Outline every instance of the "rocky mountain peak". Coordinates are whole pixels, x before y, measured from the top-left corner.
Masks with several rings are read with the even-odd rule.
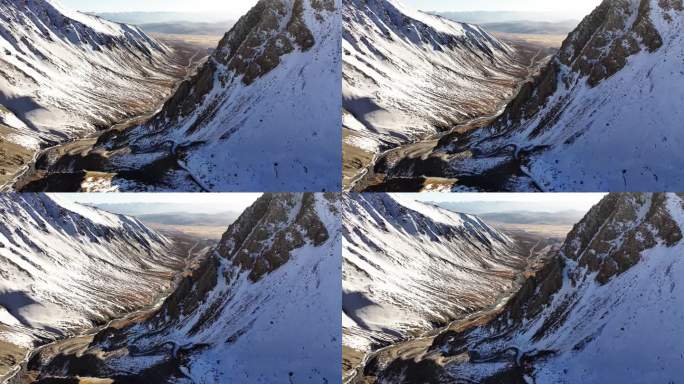
[[[242,273],[248,273],[249,280],[254,284],[289,261],[293,251],[309,244],[316,247],[326,242],[330,235],[317,210],[320,203],[334,212],[337,198],[334,194],[317,195],[312,193],[266,193],[247,209],[243,213],[228,229],[217,246],[199,266],[181,282],[175,292],[167,299],[158,321],[163,323],[167,317],[179,319],[181,313],[187,315],[194,311],[206,299],[206,295],[218,285],[221,275],[229,283]],[[229,267],[222,270],[225,260]]]
[[[339,365],[330,364],[329,370],[320,362],[340,357],[340,327],[334,325],[339,319],[340,250],[339,197],[333,194],[297,193],[267,193],[262,196],[231,225],[221,241],[191,273],[186,274],[172,294],[166,298],[161,307],[136,324],[108,328],[97,334],[86,352],[74,358],[85,361],[105,351],[106,356],[99,365],[88,364],[88,372],[117,372],[128,377],[135,371],[137,377],[149,375],[158,381],[163,377],[178,375],[176,369],[180,369],[191,382],[238,382],[255,383],[292,381],[310,383],[331,382],[339,373]],[[243,356],[260,356],[271,364],[245,362]],[[282,350],[276,346],[286,346],[290,359],[282,359]],[[59,361],[54,361],[51,369],[64,371]],[[313,345],[319,346],[316,353],[310,352]]]
[[[230,31],[220,41],[216,51],[194,77],[181,85],[174,97],[170,99],[158,121],[163,122],[169,117],[187,116],[192,113],[207,94],[213,90],[217,83],[224,87],[238,80],[246,86],[278,67],[283,56],[298,50],[305,52],[312,48],[317,41],[306,20],[308,15],[313,15],[320,22],[336,9],[334,0],[260,0],[247,14],[240,18]],[[190,129],[191,133],[199,126],[198,122]]]
[[[594,10],[566,40],[560,50],[559,61],[584,76],[588,76],[587,82],[592,86],[613,75],[625,66],[629,57],[645,50],[653,52],[660,48],[663,44],[662,38],[654,24],[657,16],[657,6],[664,12],[662,17],[672,17],[666,9],[670,10],[677,9],[682,10],[681,0],[676,5],[669,1],[643,0],[639,1],[627,0],[605,0],[599,7]]]
[[[640,262],[642,253],[659,245],[671,248],[683,239],[682,230],[673,216],[673,212],[680,208],[673,205],[682,206],[682,194],[650,193],[614,193],[608,195],[589,211],[585,217],[576,225],[568,235],[558,255],[547,262],[545,266],[527,279],[520,291],[513,297],[507,306],[507,310],[499,325],[507,326],[509,317],[517,322],[535,317],[544,309],[563,286],[566,273],[574,286],[582,285],[585,280],[595,281],[599,286],[607,284],[612,279],[626,272]]]
[[[382,372],[382,378],[410,377],[417,373],[441,378],[443,382],[481,382],[486,383],[517,382],[577,382],[602,383],[619,377],[624,381],[632,381],[633,372],[646,373],[657,381],[671,382],[679,373],[662,367],[676,366],[680,355],[660,352],[678,350],[681,346],[678,326],[668,326],[682,314],[678,305],[684,293],[675,280],[682,270],[682,228],[684,224],[684,194],[662,193],[615,193],[607,196],[590,211],[573,229],[559,253],[533,276],[529,276],[520,291],[507,302],[505,308],[441,333],[420,360],[397,359]],[[599,368],[587,371],[589,365]]]
[[[217,250],[218,254],[228,259],[243,271],[249,271],[249,278],[256,283],[263,275],[275,270],[288,261],[292,251],[307,244],[319,246],[328,240],[329,234],[317,211],[317,196],[312,193],[297,194],[285,193],[276,193],[263,195],[256,203],[246,210],[236,223],[231,226],[223,237]],[[326,201],[330,202],[334,195],[326,195]]]
[[[603,285],[611,278],[624,272],[639,262],[641,253],[660,244],[670,247],[682,240],[682,230],[672,216],[668,204],[668,195],[663,193],[631,193],[627,194],[610,194],[590,211],[582,221],[573,228],[562,249],[565,256],[576,261],[590,272],[598,272],[596,280]],[[672,199],[677,197],[673,194]]]
[[[558,54],[534,80],[523,85],[518,95],[507,107],[505,112],[497,122],[497,126],[507,126],[531,118],[545,107],[550,97],[556,93],[561,83],[570,89],[576,81],[586,80],[589,87],[593,87],[616,74],[626,66],[629,58],[641,52],[655,53],[665,44],[661,31],[655,26],[661,24],[671,24],[675,19],[684,17],[682,0],[604,0],[591,14],[586,17],[564,42]],[[563,109],[556,107],[540,119],[538,127],[532,131],[532,137],[538,136],[554,123]]]

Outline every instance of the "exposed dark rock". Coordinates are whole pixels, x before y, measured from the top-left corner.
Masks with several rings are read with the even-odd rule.
[[[655,52],[663,45],[662,38],[652,22],[651,0],[642,0],[636,10],[629,0],[604,0],[592,13],[585,18],[563,43],[561,49],[552,61],[530,82],[522,86],[518,94],[508,106],[503,114],[493,125],[497,131],[502,132],[513,129],[521,123],[532,118],[548,104],[549,98],[555,94],[560,84],[570,87],[578,75],[593,87],[622,70],[630,57],[642,51]],[[553,126],[563,112],[564,100],[558,100],[531,133],[531,137],[537,137]],[[664,10],[682,10],[682,0],[661,0],[658,5]],[[561,75],[561,67],[566,67],[572,70]],[[628,25],[633,15],[635,20]]]
[[[682,233],[670,215],[666,205],[666,194],[629,193],[629,194],[611,194],[589,212],[583,221],[577,225],[569,235],[563,248],[564,254],[592,272],[598,272],[597,281],[604,284],[614,276],[623,273],[639,261],[641,252],[652,247],[661,242],[670,247],[682,239]]]
[[[273,271],[289,260],[290,252],[303,246],[308,242],[318,246],[327,240],[329,236],[315,209],[315,198],[312,193],[304,194],[265,194],[232,225],[224,236],[218,248],[218,252],[221,256],[231,260],[233,264],[239,266],[241,270],[250,272],[249,276],[252,281],[258,281],[263,275]],[[288,217],[293,208],[298,208],[296,217]]]
[[[277,67],[281,61],[281,57],[296,50],[307,51],[315,44],[315,40],[304,19],[304,7],[309,3],[313,9],[334,11],[334,1],[328,0],[260,0],[247,14],[243,16],[221,40],[216,50],[196,75],[182,83],[175,94],[167,102],[152,124],[157,129],[162,129],[167,122],[191,115],[216,86],[226,87],[229,83],[239,79],[245,85],[250,85],[257,79],[265,75]],[[218,104],[204,110],[186,132],[190,134],[201,128],[205,121],[211,120],[219,106]]]

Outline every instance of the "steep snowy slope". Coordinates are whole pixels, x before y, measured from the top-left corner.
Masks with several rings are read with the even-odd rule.
[[[91,208],[59,200],[55,197],[40,194],[1,194],[0,199],[0,343],[4,342],[25,348],[31,347],[34,342],[49,340],[93,325],[148,303],[170,285],[174,271],[182,263],[171,249],[172,244],[170,240],[146,227],[135,219],[111,214]],[[5,352],[6,348],[0,348],[0,354]]]
[[[69,140],[144,111],[163,97],[173,82],[173,66],[170,62],[170,50],[134,27],[117,24],[66,9],[56,0],[0,0],[0,103],[13,112],[16,118],[15,124],[8,124],[16,131],[9,135],[3,134],[3,139],[34,149],[41,145]]]
[[[135,128],[121,137],[114,137],[101,143],[104,149],[112,151],[107,169],[117,171],[157,165],[157,173],[165,173],[165,177],[154,185],[142,185],[144,181],[128,178],[122,173],[111,182],[120,189],[198,189],[228,191],[338,190],[340,183],[340,111],[341,107],[340,20],[339,2],[335,0],[260,0],[225,36],[215,52],[195,76],[183,83],[175,94],[149,123]]]
[[[560,52],[536,81],[525,86],[495,125],[481,132],[474,140],[486,140],[470,150],[484,157],[497,156],[498,161],[487,159],[473,167],[469,162],[454,161],[453,167],[462,174],[475,170],[480,173],[514,157],[522,160],[523,170],[541,189],[571,191],[626,191],[679,190],[684,188],[681,173],[684,157],[680,149],[684,143],[681,123],[684,119],[684,70],[684,7],[681,0],[605,0],[565,41]],[[527,189],[530,184],[510,185],[506,189]]]
[[[591,210],[569,235],[559,255],[534,277],[528,280],[523,288],[500,315],[485,325],[464,332],[450,331],[440,335],[432,346],[432,360],[443,359],[441,364],[422,363],[423,367],[430,366],[435,382],[450,383],[473,382],[512,382],[561,383],[589,383],[628,382],[632,383],[677,382],[683,375],[681,360],[684,349],[684,292],[682,281],[684,270],[682,231],[684,227],[684,194],[611,194]],[[412,375],[420,364],[397,361],[383,373],[383,380],[393,382]]]
[[[516,51],[477,26],[453,22],[443,18],[414,11],[395,0],[344,0],[343,15],[344,34],[343,45],[343,93],[344,97],[345,161],[350,167],[356,150],[373,154],[429,135],[479,116],[492,115],[502,107],[502,103],[513,94],[516,82],[526,75],[525,68],[519,63]]]
[[[339,383],[340,332],[340,273],[341,233],[339,196],[331,194],[265,194],[243,213],[236,223],[231,225],[218,246],[200,268],[185,279],[157,313],[141,323],[122,329],[109,329],[98,334],[93,343],[65,358],[57,357],[43,369],[43,374],[91,376],[113,378],[128,382],[224,383]],[[98,364],[89,364],[97,355]]]
[[[525,261],[515,241],[473,216],[455,213],[430,205],[396,199],[386,194],[353,194],[345,198],[343,213],[344,236],[343,253],[343,313],[344,345],[357,350],[366,351],[372,347],[403,339],[420,332],[432,329],[435,324],[445,324],[459,317],[495,303],[497,299],[514,287],[516,275],[524,267]]]

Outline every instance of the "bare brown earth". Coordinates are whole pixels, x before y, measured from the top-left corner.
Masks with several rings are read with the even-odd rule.
[[[493,32],[492,34],[500,39],[511,42],[523,42],[531,45],[557,49],[560,48],[563,42],[567,37],[567,35],[545,34],[529,34],[515,33]]]
[[[354,165],[345,167],[344,174],[345,188],[358,192],[413,192],[448,191],[458,184],[467,184],[467,180],[450,179],[446,177],[432,177],[424,175],[445,173],[438,170],[447,164],[439,155],[432,155],[435,149],[457,137],[467,136],[468,133],[490,124],[498,118],[500,112],[490,116],[480,116],[469,121],[443,130],[438,134],[387,151],[366,162],[369,154],[359,150],[351,153]],[[527,67],[527,75],[522,77],[514,87],[518,88],[539,72],[560,45],[560,36],[498,34],[500,38],[516,49],[520,62]],[[415,177],[395,177],[390,174],[396,169],[411,168]],[[512,100],[504,100],[497,110],[501,111]],[[511,170],[505,168],[501,173],[510,174]],[[359,171],[359,167],[365,167],[365,173]],[[472,156],[466,151],[461,156]],[[477,183],[482,184],[484,180],[477,180]],[[519,92],[512,92],[513,98]],[[492,178],[492,174],[485,177]],[[501,101],[492,100],[492,103]]]
[[[142,124],[152,118],[167,99],[165,97],[142,109],[144,113],[131,117],[93,135],[45,149],[34,155],[36,160],[23,165],[29,169],[15,169],[13,175],[6,177],[13,185],[14,190],[26,192],[56,191],[65,192],[81,192],[102,191],[117,174],[106,169],[107,161],[111,153],[98,145],[106,140],[116,136],[134,126]],[[194,36],[155,34],[155,37],[174,50],[174,61],[180,69],[176,74],[176,81],[163,84],[168,88],[167,97],[173,94],[182,80],[193,74],[209,55],[213,48],[212,43],[219,40],[221,36]],[[157,169],[165,169],[176,164],[174,154],[170,154],[169,158],[140,171],[131,177],[156,177],[162,172]]]
[[[13,131],[12,128],[0,124],[0,185],[4,185],[12,180],[15,172],[28,164],[33,159],[33,151],[5,139],[5,137]]]
[[[519,232],[528,233],[534,235],[544,236],[550,238],[560,239],[561,240],[565,238],[572,229],[572,225],[532,224],[524,224],[506,223],[490,222],[491,225],[505,232],[514,234]]]
[[[24,359],[28,351],[24,348],[0,340],[0,381],[18,364]],[[0,324],[0,332],[7,328],[9,328],[4,325]]]
[[[204,49],[206,50],[207,54],[213,51],[223,36],[219,35],[189,35],[173,34],[151,33],[149,34],[156,39],[161,41],[168,45],[173,47],[177,50],[186,50],[185,56],[190,57],[199,50]]]
[[[200,226],[196,225],[192,226],[186,225],[172,225],[156,223],[146,223],[147,226],[160,231],[175,231],[194,237],[211,240],[220,240],[227,229],[225,226]]]

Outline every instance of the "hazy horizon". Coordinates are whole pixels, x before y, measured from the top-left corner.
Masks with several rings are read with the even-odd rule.
[[[235,18],[243,15],[257,3],[257,0],[233,0],[229,2],[218,0],[199,0],[191,2],[176,0],[147,0],[143,1],[125,0],[60,0],[63,5],[69,8],[83,12],[96,13],[117,13],[142,12],[163,13],[161,12],[196,14],[210,13],[214,15],[217,13],[225,13],[227,18]]]
[[[122,193],[112,194],[90,193],[49,193],[59,198],[82,204],[98,206],[116,204],[136,204],[142,209],[140,214],[153,213],[160,213],[159,204],[168,205],[168,209],[164,212],[216,213],[228,211],[241,212],[252,204],[262,194],[258,193],[209,193],[205,194],[191,193]],[[145,205],[149,205],[149,211],[145,212]]]
[[[535,12],[544,13],[549,12],[565,14],[570,18],[574,15],[585,15],[589,13],[601,3],[601,0],[576,0],[572,2],[565,2],[555,1],[541,2],[534,0],[484,0],[476,2],[468,0],[399,0],[419,10],[429,11],[448,12],[446,11],[461,12],[486,11],[505,12]]]
[[[532,193],[432,193],[410,194],[391,194],[394,198],[403,199],[411,199],[428,203],[456,203],[463,207],[471,203],[477,212],[506,212],[521,211],[544,212],[560,212],[572,210],[587,211],[604,197],[606,193],[548,193],[544,194]],[[486,210],[486,206],[490,206],[494,209]]]
[[[137,12],[160,13],[178,13],[197,14],[208,13],[215,17],[217,12],[225,12],[227,17],[235,17],[243,15],[256,4],[258,0],[235,0],[228,2],[220,0],[200,0],[190,3],[178,0],[147,0],[143,1],[125,0],[59,0],[67,7],[84,12],[97,13],[118,13]],[[520,12],[546,14],[557,14],[557,18],[574,19],[584,17],[600,4],[602,0],[577,0],[573,2],[540,2],[532,0],[487,0],[476,2],[465,0],[398,0],[405,4],[419,10],[441,12]]]

